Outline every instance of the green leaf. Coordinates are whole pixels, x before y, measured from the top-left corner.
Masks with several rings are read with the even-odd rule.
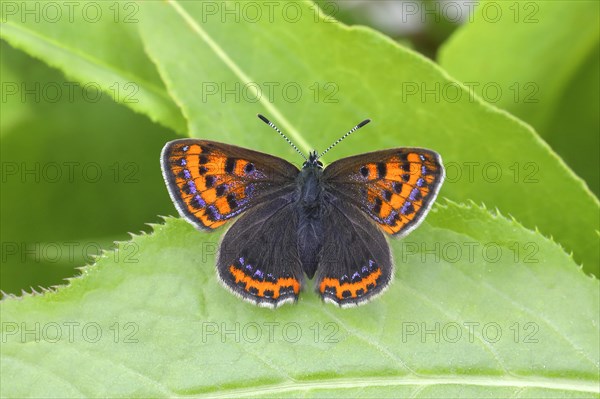
[[[422,227],[402,241],[394,241],[392,246],[397,268],[395,281],[383,296],[360,308],[342,309],[321,302],[309,286],[295,306],[288,305],[274,311],[246,304],[220,286],[214,270],[214,256],[220,233],[201,234],[183,220],[170,218],[150,235],[139,236],[119,245],[120,251],[106,253],[94,266],[84,268],[81,276],[55,292],[2,301],[2,381],[0,393],[3,397],[46,396],[49,392],[60,397],[159,397],[191,395],[205,397],[344,397],[361,394],[379,397],[415,396],[508,397],[598,397],[599,328],[598,281],[587,276],[558,245],[512,221],[478,207],[449,204],[435,208]],[[136,256],[124,256],[129,246],[137,248]]]
[[[177,137],[174,133],[115,103],[106,95],[86,91],[83,86],[64,79],[59,72],[1,42],[2,66],[1,84],[6,102],[2,102],[2,144],[0,148],[2,187],[0,191],[0,232],[2,239],[0,277],[0,289],[11,294],[40,285],[44,287],[63,283],[63,278],[76,274],[75,267],[92,261],[92,256],[102,248],[111,248],[115,239],[127,239],[126,231],[137,231],[145,227],[144,223],[157,220],[156,214],[167,214],[173,208],[163,183],[157,155],[164,143]]]
[[[429,147],[441,153],[448,171],[441,195],[459,201],[473,200],[486,203],[514,216],[530,228],[539,227],[544,234],[552,236],[574,254],[576,260],[583,263],[586,271],[599,274],[600,266],[597,235],[599,215],[598,201],[584,185],[526,125],[476,98],[430,61],[368,29],[347,27],[320,16],[318,8],[310,3],[298,2],[270,10],[265,3],[261,7],[262,19],[240,18],[230,25],[222,21],[236,17],[217,4],[209,10],[204,2],[143,2],[140,15],[140,28],[147,52],[156,65],[168,88],[188,119],[191,136],[219,140],[281,155],[286,154],[297,162],[302,161],[286,143],[254,117],[257,112],[264,113],[283,129],[305,152],[313,148],[323,149],[360,120],[370,116],[374,122],[338,146],[330,156],[340,157],[365,151],[402,146]],[[565,204],[574,211],[565,214]],[[449,102],[448,92],[457,98]]]
[[[600,133],[600,115],[598,111],[600,103],[600,48],[599,45],[569,84],[563,93],[555,112],[551,115],[544,136],[545,140],[550,144],[573,169],[576,173],[584,179],[596,196],[600,195]]]
[[[17,48],[63,71],[68,78],[78,80],[83,86],[101,90],[119,102],[178,132],[185,132],[185,122],[180,112],[169,96],[153,65],[144,53],[137,29],[139,5],[135,2],[127,1],[104,2],[80,1],[75,3],[63,2],[14,2],[4,1],[3,8],[1,37]]]
[[[3,137],[7,132],[27,118],[28,115],[31,114],[31,105],[21,99],[21,96],[13,95],[9,95],[9,89],[6,82],[12,82],[15,84],[21,80],[19,72],[15,67],[14,63],[9,63],[5,53],[7,46],[2,42],[0,42],[0,50],[4,56],[0,58],[0,84],[2,84],[3,93],[2,94],[2,118],[0,118],[0,137]]]
[[[598,73],[599,45],[600,40],[599,5],[598,1],[521,1],[507,2],[483,1],[477,9],[472,21],[459,30],[440,50],[440,64],[454,76],[472,86],[477,94],[491,103],[506,110],[532,125],[545,139],[587,183],[597,195],[599,191],[600,149],[599,123],[600,93]]]

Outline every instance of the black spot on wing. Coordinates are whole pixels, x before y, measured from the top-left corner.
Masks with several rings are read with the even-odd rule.
[[[377,168],[378,178],[380,179],[384,179],[387,173],[387,165],[383,162],[381,162],[377,164]]]

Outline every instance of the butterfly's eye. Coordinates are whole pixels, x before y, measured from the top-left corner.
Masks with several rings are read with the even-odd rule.
[[[321,168],[323,167],[323,163],[321,161],[317,161],[317,165]]]

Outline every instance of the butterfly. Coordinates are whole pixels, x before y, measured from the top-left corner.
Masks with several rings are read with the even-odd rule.
[[[340,159],[324,168],[321,157],[350,134],[371,121],[366,119],[349,131],[319,155],[313,150],[307,158],[275,125],[262,115],[257,116],[278,132],[305,160],[301,169],[281,158],[248,149],[213,141],[196,139],[180,139],[166,143],[161,154],[161,167],[169,194],[181,216],[200,230],[214,230],[237,218],[223,236],[218,254],[216,267],[219,279],[225,287],[243,299],[260,306],[275,308],[285,303],[296,302],[308,279],[315,278],[315,289],[324,301],[344,307],[360,305],[381,294],[393,279],[393,261],[385,236],[402,237],[412,231],[423,221],[438,193],[444,179],[444,170],[440,155],[432,150],[417,148],[397,148],[372,152]]]

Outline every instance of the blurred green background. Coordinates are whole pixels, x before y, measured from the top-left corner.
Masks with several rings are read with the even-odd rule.
[[[147,223],[160,221],[159,215],[176,214],[162,182],[158,157],[164,143],[179,136],[173,130],[160,126],[100,92],[92,85],[83,87],[57,70],[2,41],[0,66],[2,90],[0,130],[2,175],[1,206],[1,250],[0,289],[9,294],[63,283],[65,278],[77,274],[75,268],[91,262],[100,250],[114,247],[114,240],[128,240],[128,232],[148,231]],[[597,197],[599,191],[600,103],[597,5],[592,2],[555,1],[551,7],[537,7],[535,2],[514,2],[513,17],[481,27],[471,21],[472,2],[439,1],[318,1],[324,12],[345,23],[369,26],[436,61],[452,75],[463,82],[495,82],[510,93],[495,104],[535,127],[539,134],[585,182]],[[503,63],[505,52],[513,52],[514,57]],[[116,87],[125,97],[131,88]],[[531,24],[510,24],[530,19]],[[577,23],[587,17],[592,23]]]

